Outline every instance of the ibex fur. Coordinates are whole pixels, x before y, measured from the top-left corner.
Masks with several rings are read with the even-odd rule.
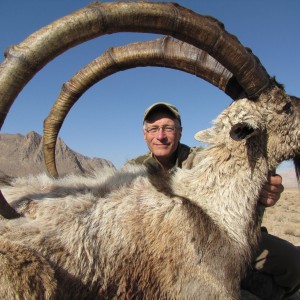
[[[197,154],[198,164],[190,170],[178,170],[172,174],[160,174],[158,170],[149,170],[142,166],[130,166],[118,171],[103,171],[91,177],[68,177],[60,179],[51,179],[45,175],[16,179],[12,186],[2,189],[4,195],[23,217],[11,220],[0,220],[0,245],[9,244],[9,250],[0,249],[2,258],[14,260],[12,248],[23,247],[32,253],[32,258],[41,257],[35,273],[39,274],[41,266],[46,266],[42,273],[45,278],[39,278],[45,285],[41,291],[52,289],[52,296],[61,299],[95,298],[104,299],[239,299],[240,280],[251,259],[259,238],[259,217],[257,201],[261,186],[265,183],[268,172],[276,167],[280,162],[300,155],[300,122],[299,101],[291,100],[277,84],[273,83],[269,89],[260,95],[257,101],[243,99],[233,102],[216,120],[211,128],[197,133],[195,138],[211,145]],[[24,294],[28,287],[19,283],[28,281],[30,275],[23,274],[21,264],[1,264],[2,274],[11,274],[14,267],[20,275],[2,279],[2,287],[9,283],[11,288],[24,286]],[[49,283],[46,276],[55,277],[55,281]],[[53,285],[56,280],[57,288],[53,291]]]

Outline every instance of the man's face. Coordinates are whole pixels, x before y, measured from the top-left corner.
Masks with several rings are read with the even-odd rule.
[[[143,130],[144,138],[150,151],[159,159],[166,159],[171,158],[172,154],[177,150],[178,145],[181,138],[182,130],[178,120],[169,114],[164,112],[154,112],[151,116],[147,121],[145,121]],[[160,127],[158,131],[154,133],[148,132],[146,130],[153,127]],[[169,132],[163,129],[167,126],[175,128],[174,132]]]

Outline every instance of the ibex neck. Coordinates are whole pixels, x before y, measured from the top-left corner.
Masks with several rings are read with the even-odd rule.
[[[188,176],[182,176],[182,183],[184,187],[178,185],[178,194],[180,194],[180,189],[188,191],[187,197],[196,204],[203,208],[216,224],[223,227],[235,241],[245,243],[245,232],[250,232],[253,228],[253,223],[257,216],[257,204],[261,188],[265,181],[268,172],[266,161],[262,159],[253,162],[245,158],[234,159],[229,153],[225,154],[223,151],[219,156],[212,150],[204,150],[202,154],[202,159],[199,165],[188,171]]]

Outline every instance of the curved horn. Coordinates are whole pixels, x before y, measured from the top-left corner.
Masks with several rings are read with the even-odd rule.
[[[21,216],[12,206],[10,206],[4,197],[0,189],[0,215],[7,219],[12,219],[17,218]]]
[[[256,57],[242,45],[236,37],[226,32],[223,25],[214,18],[200,15],[192,11],[173,3],[129,2],[99,3],[97,2],[62,18],[42,28],[31,35],[17,46],[13,46],[6,51],[6,59],[0,66],[0,129],[12,104],[12,103],[23,88],[32,77],[51,60],[68,49],[79,44],[107,33],[124,32],[128,31],[135,32],[149,32],[170,35],[206,51],[217,60],[234,75],[247,94],[249,98],[254,97],[269,85],[269,76]]]
[[[115,48],[111,48],[102,55],[83,68],[66,83],[63,86],[59,95],[48,116],[44,122],[44,128],[43,149],[46,167],[50,175],[54,177],[58,176],[55,160],[55,147],[59,131],[67,114],[84,92],[93,85],[99,81],[119,71],[131,68],[145,66],[158,66],[171,68],[181,70],[195,75],[211,83],[222,90],[234,100],[244,91],[230,72],[204,51],[184,42],[178,41],[169,37],[165,37],[146,42],[134,43],[124,46]]]

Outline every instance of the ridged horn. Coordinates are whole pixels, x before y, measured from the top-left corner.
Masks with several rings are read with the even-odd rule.
[[[11,206],[9,204],[5,198],[0,189],[0,215],[5,218],[8,219],[20,218],[18,217],[22,216]]]
[[[44,128],[43,149],[46,167],[49,174],[54,177],[58,177],[58,173],[55,161],[55,147],[59,131],[69,111],[81,96],[85,92],[92,86],[99,81],[117,72],[127,69],[146,66],[158,66],[176,69],[193,74],[209,82],[219,88],[227,94],[234,100],[244,91],[238,83],[232,73],[204,51],[184,42],[176,40],[170,37],[164,37],[155,40],[144,42],[134,43],[121,47],[111,48],[102,55],[83,68],[78,72],[67,82],[63,86],[59,95],[48,116],[44,122]]]
[[[269,85],[269,76],[256,57],[243,46],[236,37],[226,32],[222,23],[211,17],[200,15],[175,3],[124,2],[101,3],[97,2],[64,17],[42,28],[31,35],[18,45],[9,48],[5,53],[6,59],[0,66],[0,129],[12,104],[19,93],[32,77],[50,61],[68,49],[86,41],[108,33],[123,32],[146,32],[170,35],[204,50],[218,61],[235,76],[249,98],[256,96]]]

